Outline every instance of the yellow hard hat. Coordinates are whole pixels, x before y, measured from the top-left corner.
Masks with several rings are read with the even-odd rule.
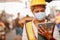
[[[32,0],[30,4],[30,8],[31,6],[40,5],[46,5],[46,4],[45,0]]]

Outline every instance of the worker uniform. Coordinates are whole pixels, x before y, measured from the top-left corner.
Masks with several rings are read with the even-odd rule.
[[[22,37],[22,40],[28,40],[26,29],[25,25],[24,25]],[[32,21],[33,28],[36,38],[38,38],[38,31],[37,26],[36,28],[33,22]]]

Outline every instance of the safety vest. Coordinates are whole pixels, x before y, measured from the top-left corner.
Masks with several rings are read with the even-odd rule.
[[[29,40],[37,40],[33,29],[32,22],[28,22],[27,24],[26,22],[26,31],[28,39]]]

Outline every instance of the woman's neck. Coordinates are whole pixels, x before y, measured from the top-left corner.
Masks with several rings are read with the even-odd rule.
[[[36,20],[35,18],[34,23],[37,27],[39,23],[44,23],[45,21],[45,19],[41,20]]]

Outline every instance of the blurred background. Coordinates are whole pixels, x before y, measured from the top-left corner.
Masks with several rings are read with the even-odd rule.
[[[33,18],[34,17],[30,9],[30,2],[31,0],[0,0],[0,20],[2,20],[5,21],[5,23],[7,23],[8,26],[10,27],[7,27],[7,29],[6,29],[6,40],[13,40],[15,37],[16,35],[15,29],[13,28],[13,26],[12,26],[13,24],[12,24],[12,21],[14,21],[16,19],[18,13],[20,13],[20,18],[24,18],[24,17],[32,17]],[[57,7],[57,8],[60,8],[60,0],[46,0],[46,3],[47,5],[46,5],[46,11],[45,12],[46,12],[46,16],[51,15],[53,16],[55,15],[55,9]],[[5,21],[6,18],[7,22]],[[2,37],[4,39],[4,37]],[[10,24],[8,25],[8,24]],[[14,29],[12,30],[12,29]],[[28,15],[28,16],[27,16]],[[10,25],[10,26],[9,25]],[[8,30],[8,31],[7,31]]]

